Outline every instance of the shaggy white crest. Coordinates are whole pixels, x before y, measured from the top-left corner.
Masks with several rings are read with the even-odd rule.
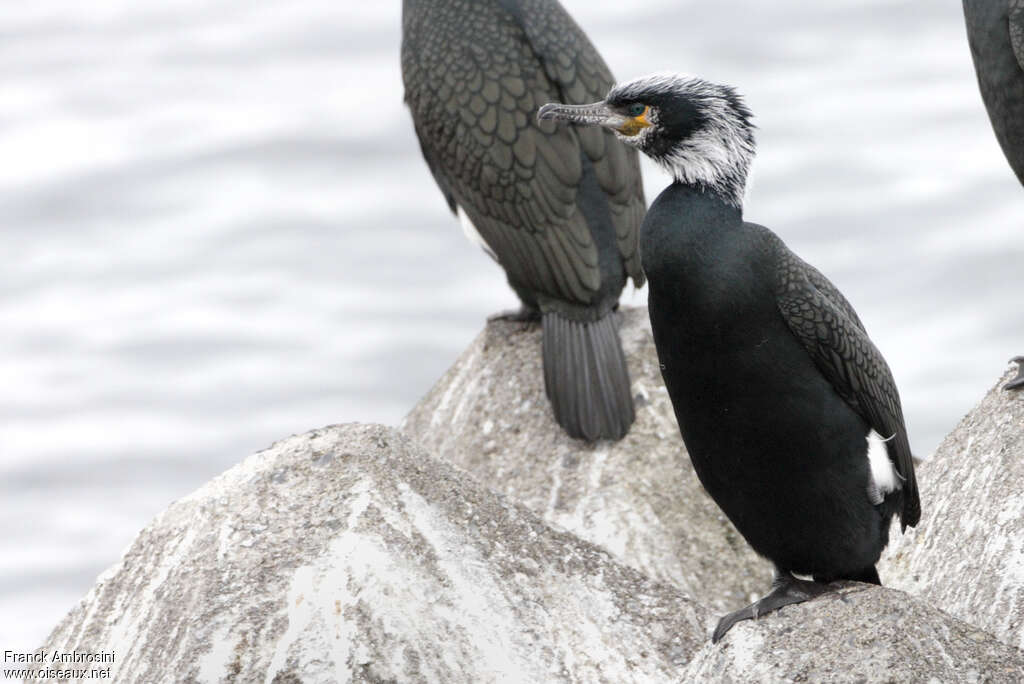
[[[664,122],[656,106],[652,108],[648,118],[653,125],[632,138],[619,136],[624,141],[642,149],[681,183],[704,186],[714,191],[738,208],[742,207],[747,175],[755,150],[750,113],[739,95],[730,87],[716,84],[694,77],[670,73],[657,73],[615,86],[608,94],[608,100],[638,101],[646,103],[653,99],[669,97],[687,99],[700,113],[704,121],[702,126],[664,151],[656,150],[651,139],[666,132],[657,125]]]

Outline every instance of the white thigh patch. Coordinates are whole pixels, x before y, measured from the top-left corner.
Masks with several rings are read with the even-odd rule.
[[[900,480],[890,459],[887,452],[885,442],[873,429],[867,436],[868,450],[867,455],[869,460],[871,480],[868,487],[869,496],[874,504],[881,503],[882,498],[887,494],[901,487]]]

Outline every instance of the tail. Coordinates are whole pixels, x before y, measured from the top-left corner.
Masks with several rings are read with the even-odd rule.
[[[583,322],[572,320],[557,312],[549,311],[542,315],[542,341],[545,388],[557,421],[571,437],[593,441],[604,439],[618,440],[625,436],[635,418],[628,371],[618,334],[614,313],[610,312],[596,321]]]
[[[914,467],[913,457],[905,429],[901,429],[897,432],[895,440],[886,443],[887,451],[892,462],[906,465],[897,474],[903,481],[900,489],[901,499],[901,507],[899,511],[901,526],[901,532],[905,532],[907,527],[915,527],[920,520],[921,512],[920,497]]]

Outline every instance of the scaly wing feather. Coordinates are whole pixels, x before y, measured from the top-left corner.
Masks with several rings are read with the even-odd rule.
[[[775,246],[779,277],[775,290],[779,309],[788,326],[841,397],[878,433],[885,438],[888,454],[902,483],[902,509],[900,517],[903,527],[916,525],[920,517],[920,504],[913,462],[898,392],[891,371],[881,354],[869,338],[851,306],[827,278],[793,254],[780,240],[776,239]]]

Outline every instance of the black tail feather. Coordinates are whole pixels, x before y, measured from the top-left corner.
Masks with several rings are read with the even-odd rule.
[[[571,437],[593,441],[604,439],[616,440],[625,436],[635,417],[628,371],[618,334],[614,313],[610,312],[599,320],[586,322],[575,321],[555,312],[545,312],[542,317],[543,337],[543,357],[545,389],[552,406],[556,420]]]

